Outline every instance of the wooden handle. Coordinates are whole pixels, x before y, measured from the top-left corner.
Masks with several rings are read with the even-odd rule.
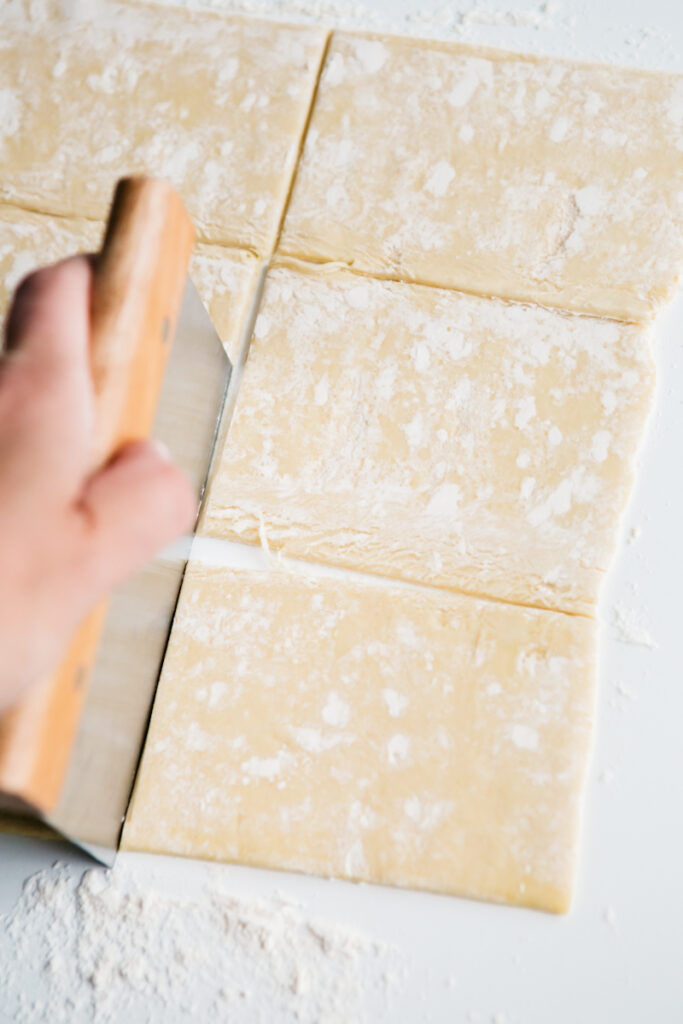
[[[185,284],[195,232],[178,194],[165,181],[143,177],[120,180],[115,192],[102,249],[96,262],[91,311],[92,371],[96,402],[96,423],[92,454],[93,469],[103,464],[125,443],[147,437],[151,429]],[[104,601],[82,621],[57,671],[0,719],[0,793],[48,814],[57,803],[84,702],[106,611]]]

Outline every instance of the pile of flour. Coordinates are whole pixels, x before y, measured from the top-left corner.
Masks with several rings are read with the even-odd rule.
[[[179,896],[120,858],[112,872],[97,867],[82,874],[62,864],[40,872],[28,880],[12,913],[0,919],[0,1023],[81,1022],[145,1024],[208,1021],[235,1024],[342,1024],[389,1020],[405,974],[395,951],[341,926],[312,922],[294,905],[278,900],[239,902],[223,888],[220,869],[202,869],[202,893]]]

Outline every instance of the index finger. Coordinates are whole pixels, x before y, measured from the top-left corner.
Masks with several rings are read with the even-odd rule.
[[[93,277],[93,258],[88,256],[76,256],[36,271],[25,278],[16,290],[8,316],[5,332],[5,353],[20,354],[37,372],[52,375],[86,369],[89,365],[90,299]]]

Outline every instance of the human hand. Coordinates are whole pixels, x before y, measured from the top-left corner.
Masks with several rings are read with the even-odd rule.
[[[92,266],[87,257],[76,257],[30,275],[18,288],[7,320],[5,349],[0,358],[0,709],[7,707],[54,668],[73,631],[90,607],[167,543],[191,527],[196,511],[196,499],[188,481],[152,440],[127,445],[106,465],[92,473],[91,461],[95,414],[89,355]]]

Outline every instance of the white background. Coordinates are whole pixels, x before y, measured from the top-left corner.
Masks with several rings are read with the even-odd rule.
[[[591,766],[578,893],[572,913],[564,917],[421,894],[228,867],[224,879],[236,894],[271,894],[275,889],[301,901],[315,916],[343,922],[402,948],[408,967],[406,992],[387,1020],[404,1023],[473,1021],[512,1024],[592,1024],[683,1021],[683,657],[681,605],[683,494],[683,363],[681,356],[683,297],[659,319],[656,339],[659,379],[657,402],[641,457],[637,487],[623,526],[618,559],[603,594],[598,732]],[[683,71],[683,6],[674,0],[621,0],[541,6],[501,1],[476,7],[482,13],[455,38],[507,47]],[[425,6],[410,0],[366,0],[366,10],[339,2],[336,17],[348,24],[416,30],[419,24],[404,17],[423,9],[422,33],[443,34],[458,24],[457,13],[472,10],[471,2]],[[84,864],[84,859],[66,847],[0,835],[0,912],[10,909],[26,876],[58,858]],[[189,861],[155,859],[154,874],[171,891],[181,889],[200,868]],[[625,609],[652,639],[653,648],[625,642],[614,622],[615,606]],[[31,985],[31,964],[26,964],[26,984]]]

